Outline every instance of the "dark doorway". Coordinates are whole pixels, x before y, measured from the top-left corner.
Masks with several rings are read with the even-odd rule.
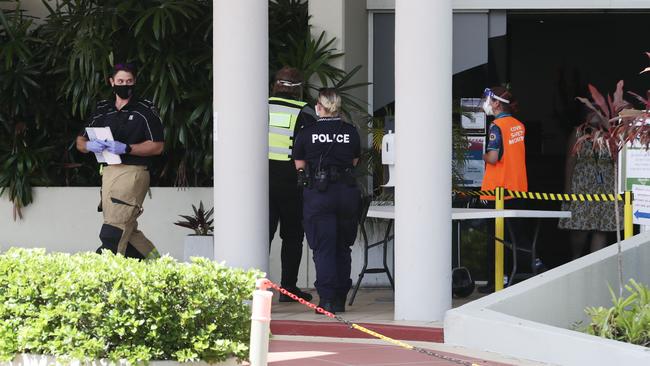
[[[581,103],[576,100],[576,96],[588,96],[587,84],[591,83],[604,94],[613,92],[618,80],[625,80],[625,89],[645,95],[645,90],[650,89],[650,76],[638,74],[647,65],[648,59],[644,52],[650,51],[647,36],[650,32],[650,13],[637,11],[633,12],[509,12],[508,17],[508,77],[514,93],[519,98],[520,112],[518,116],[527,126],[527,160],[530,191],[543,192],[562,192],[564,188],[564,165],[567,149],[567,138],[575,124],[582,122]],[[567,233],[557,228],[557,220],[546,220],[540,239],[542,244],[540,250],[543,262],[552,267],[562,264],[570,259]],[[559,202],[533,202],[536,209],[560,209]]]

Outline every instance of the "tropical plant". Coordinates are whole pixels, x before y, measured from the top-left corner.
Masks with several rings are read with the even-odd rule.
[[[311,37],[309,33],[309,23],[308,2],[300,0],[273,0],[268,2],[269,22],[269,82],[272,82],[273,76],[275,72],[285,66],[279,58],[290,49],[292,43],[307,37]]]
[[[247,359],[250,330],[250,306],[245,303],[252,298],[255,281],[263,275],[257,270],[246,271],[226,267],[216,262],[200,258],[193,259],[191,264],[178,262],[167,256],[151,261],[138,261],[108,252],[101,255],[90,253],[67,254],[61,253],[46,254],[45,250],[14,248],[0,255],[0,361],[6,363],[19,353],[30,353],[56,356],[60,363],[67,364],[73,360],[90,361],[105,358],[119,365],[125,359],[130,365],[145,364],[150,360],[173,360],[184,362],[203,360],[212,364],[233,357]]]
[[[639,345],[646,347],[650,346],[650,288],[631,279],[625,287],[630,296],[625,297],[621,295],[617,296],[610,287],[610,292],[613,304],[612,308],[598,307],[590,307],[584,310],[590,318],[590,323],[582,329],[586,333],[606,338]]]
[[[70,105],[73,116],[82,119],[90,113],[95,101],[109,96],[110,90],[105,86],[113,63],[127,61],[134,62],[139,68],[138,76],[139,94],[150,97],[159,108],[165,129],[166,153],[162,166],[155,176],[160,178],[160,185],[195,186],[210,185],[212,176],[212,56],[211,52],[212,42],[211,2],[206,0],[78,0],[63,0],[51,6],[47,3],[49,14],[40,32],[45,40],[48,52],[45,60],[48,68],[60,72],[63,99]]]
[[[458,100],[453,102],[452,112],[452,148],[454,159],[451,166],[452,174],[452,185],[455,190],[462,186],[463,178],[463,172],[467,159],[469,142],[461,126],[461,116],[466,116],[472,119],[472,115],[460,108],[460,104]],[[386,198],[393,199],[390,197],[385,197],[378,187],[386,181],[384,174],[384,169],[381,160],[382,141],[386,131],[384,124],[385,122],[385,117],[373,117],[368,119],[366,130],[372,137],[372,147],[363,155],[362,160],[366,162],[367,168],[370,174],[374,175],[375,194],[382,196],[382,200]],[[386,116],[393,116],[392,110],[386,109]]]
[[[13,205],[13,219],[22,218],[22,208],[33,202],[32,187],[39,185],[46,185],[48,181],[46,170],[48,163],[48,158],[53,146],[46,146],[46,136],[23,123],[12,124],[3,122],[0,138],[0,196],[6,192]]]
[[[39,84],[38,76],[41,65],[41,45],[39,40],[31,35],[30,29],[34,22],[18,9],[8,11],[0,10],[0,89],[0,181],[0,196],[6,193],[13,204],[13,214],[14,220],[18,217],[22,218],[21,209],[33,201],[32,186],[47,184],[48,180],[47,168],[50,163],[46,156],[53,148],[48,141],[46,134],[38,127],[43,123],[44,111],[34,104],[34,98],[42,95],[42,84]]]
[[[206,212],[203,205],[201,200],[198,210],[195,205],[192,205],[193,211],[193,216],[187,215],[178,215],[186,220],[184,221],[178,221],[173,224],[190,229],[194,231],[196,235],[211,235],[214,229],[212,216],[213,214],[214,208],[212,208]]]
[[[209,186],[213,185],[212,110],[212,2],[207,0],[78,0],[42,1],[49,14],[42,21],[36,22],[20,10],[20,1],[0,0],[16,6],[10,10],[0,10],[0,120],[3,130],[14,131],[22,122],[28,127],[29,149],[52,147],[45,169],[31,171],[43,182],[48,175],[53,185],[98,185],[100,178],[92,154],[78,154],[73,142],[98,100],[109,98],[111,93],[106,83],[113,63],[126,61],[135,63],[139,67],[137,94],[151,98],[159,108],[165,129],[165,153],[152,171],[152,186]],[[357,68],[348,73],[331,65],[341,54],[332,47],[334,40],[326,40],[324,34],[315,39],[310,34],[307,2],[298,0],[274,0],[269,2],[270,46],[270,60],[271,74],[285,64],[297,67],[311,80],[337,87],[346,100],[346,105],[365,111],[363,104],[347,94],[350,89],[366,84],[351,85],[350,79],[358,72]],[[13,134],[4,135],[2,152],[14,151]],[[31,185],[20,185],[21,192],[13,197],[31,197]],[[312,101],[317,85],[308,83],[306,99]],[[24,207],[32,200],[17,201],[16,208]]]
[[[577,98],[592,111],[599,123],[595,125],[589,121],[578,126],[578,132],[581,137],[577,140],[572,153],[580,152],[583,144],[590,141],[596,153],[605,153],[612,157],[614,173],[618,171],[618,156],[620,151],[629,143],[635,142],[648,149],[650,145],[650,127],[647,123],[650,118],[650,89],[647,93],[649,98],[644,98],[632,92],[627,92],[645,105],[643,110],[630,110],[631,104],[624,100],[624,94],[623,89],[624,83],[621,79],[617,84],[616,90],[613,96],[607,95],[607,99],[592,85],[588,85],[592,99]],[[620,230],[619,204],[614,204],[617,231],[616,229],[618,253],[619,297],[623,291],[623,277]],[[615,179],[614,195],[617,195],[620,190],[618,184],[618,179]],[[642,73],[648,71],[650,68],[646,68]],[[647,54],[650,59],[650,53]]]

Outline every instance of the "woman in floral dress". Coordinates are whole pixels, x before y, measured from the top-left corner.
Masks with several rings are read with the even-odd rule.
[[[590,141],[584,141],[577,152],[573,151],[574,147],[583,134],[579,128],[575,128],[569,141],[565,173],[565,193],[573,193],[610,194],[614,192],[615,173],[614,162],[608,150],[604,149],[594,148],[594,144]],[[576,201],[564,202],[561,209],[571,211],[573,217],[565,219],[559,219],[558,228],[571,230],[570,237],[573,260],[580,257],[584,250],[585,245],[589,243],[589,251],[593,252],[605,247],[607,243],[607,233],[616,231],[615,209],[614,202]],[[621,224],[623,208],[620,204]]]

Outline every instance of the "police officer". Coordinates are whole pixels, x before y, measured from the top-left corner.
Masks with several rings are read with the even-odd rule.
[[[345,311],[345,301],[352,282],[350,278],[351,266],[351,246],[356,238],[359,208],[361,197],[352,172],[360,157],[360,137],[355,127],[340,118],[341,98],[334,89],[326,88],[320,91],[316,108],[319,118],[316,123],[303,129],[299,134],[293,151],[300,182],[307,182],[303,194],[304,203],[303,210],[305,231],[309,245],[313,251],[313,255],[316,267],[316,280],[315,285],[320,298],[319,306],[325,310],[333,313]]]
[[[155,247],[138,228],[137,219],[143,211],[142,205],[150,182],[149,167],[152,163],[152,159],[162,153],[164,145],[162,122],[152,102],[135,96],[136,70],[132,64],[116,64],[109,80],[114,93],[114,99],[100,101],[89,119],[87,127],[110,127],[114,141],[90,140],[85,129],[76,139],[76,148],[83,153],[101,153],[105,150],[121,157],[121,164],[104,166],[102,176],[101,201],[104,220],[99,236],[102,244],[97,253],[105,249],[128,256],[142,259],[160,257]]]
[[[301,260],[304,234],[302,224],[302,206],[301,191],[297,186],[296,170],[292,158],[292,149],[295,134],[306,125],[314,123],[316,119],[315,110],[300,100],[302,96],[302,77],[297,69],[289,67],[284,67],[275,74],[275,81],[272,88],[272,96],[269,100],[269,194],[270,243],[273,238],[279,223],[282,242],[281,253],[281,265],[282,269],[281,282],[282,287],[308,301],[312,300],[312,295],[302,291],[297,287],[298,272]],[[288,296],[281,294],[279,298],[279,302],[290,302],[294,301]]]

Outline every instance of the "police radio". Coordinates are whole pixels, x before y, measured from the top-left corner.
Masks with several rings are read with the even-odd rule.
[[[317,170],[314,176],[314,185],[319,192],[324,192],[327,190],[328,186],[329,177],[327,171],[325,170],[320,169],[318,170]]]

